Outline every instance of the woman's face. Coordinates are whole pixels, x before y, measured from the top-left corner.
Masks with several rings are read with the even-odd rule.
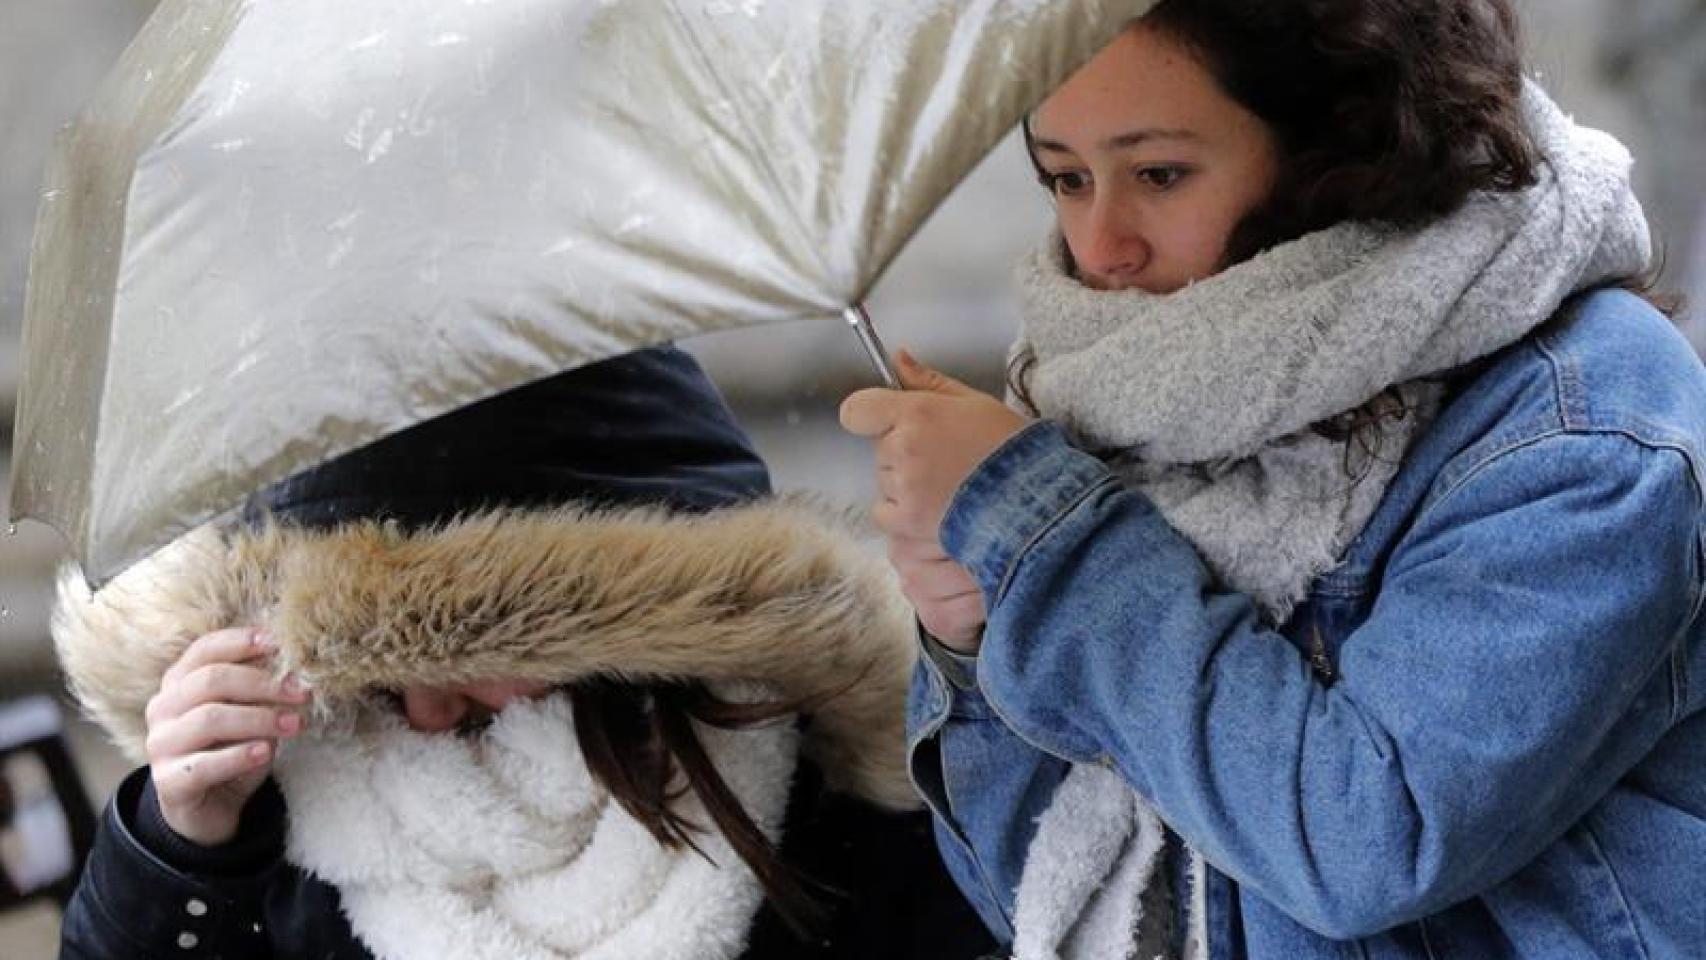
[[[1228,238],[1244,217],[1265,200],[1276,178],[1279,150],[1268,125],[1226,95],[1194,53],[1164,33],[1140,23],[1128,29],[1038,108],[1031,120],[1036,159],[1056,200],[1059,225],[1083,283],[1103,291],[1134,288],[1157,294],[1170,293],[1221,270]]]
[[[409,726],[418,731],[431,733],[446,732],[471,724],[484,722],[513,701],[540,697],[550,691],[549,684],[524,680],[505,680],[466,684],[450,687],[410,687],[403,690],[401,696],[402,710]]]

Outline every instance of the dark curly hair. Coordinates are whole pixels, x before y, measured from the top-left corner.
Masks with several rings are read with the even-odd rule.
[[[1381,222],[1404,228],[1418,227],[1455,211],[1476,191],[1515,191],[1535,184],[1539,156],[1521,117],[1522,59],[1517,20],[1508,0],[1163,0],[1144,21],[1192,49],[1230,97],[1268,124],[1280,146],[1280,170],[1269,201],[1243,221],[1228,242],[1227,263],[1241,262],[1271,246],[1344,221]]]
[[[1349,220],[1416,228],[1457,211],[1474,192],[1519,190],[1535,184],[1540,155],[1520,115],[1523,68],[1518,20],[1509,0],[1162,0],[1141,22],[1172,37],[1197,56],[1227,95],[1268,124],[1279,146],[1279,171],[1271,195],[1232,230],[1221,265],[1238,264],[1278,244]],[[1382,403],[1315,428],[1335,438],[1392,419],[1391,393]],[[1008,381],[1017,396],[1030,405],[1023,385],[1034,359],[1021,354],[1010,364]],[[1628,287],[1645,293],[1650,277],[1632,278]]]

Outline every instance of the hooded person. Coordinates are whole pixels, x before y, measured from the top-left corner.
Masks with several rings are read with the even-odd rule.
[[[265,628],[276,674],[299,677],[313,692],[305,730],[278,745],[271,775],[242,806],[234,837],[198,845],[168,824],[148,765],[117,789],[61,930],[64,958],[159,956],[273,958],[686,958],[975,956],[991,944],[943,869],[903,765],[902,708],[913,650],[911,612],[855,526],[823,508],[772,497],[765,467],[696,363],[679,349],[661,346],[554,376],[416,427],[291,479],[253,498],[236,523],[198,528],[91,595],[73,571],[63,577],[53,634],[74,692],[131,758],[144,759],[151,698],[195,639],[234,625]],[[518,682],[530,692],[485,714],[464,710],[423,723],[416,693]]]

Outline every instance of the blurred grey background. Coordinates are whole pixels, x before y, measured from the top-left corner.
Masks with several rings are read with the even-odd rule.
[[[1638,157],[1637,186],[1665,249],[1664,287],[1687,293],[1693,302],[1680,323],[1698,349],[1706,344],[1706,91],[1706,0],[1517,0],[1526,20],[1532,70],[1578,120],[1617,134]],[[871,301],[872,313],[890,346],[906,344],[928,361],[985,388],[1000,384],[1002,351],[1017,322],[1007,280],[1010,263],[1042,234],[1049,211],[1016,142],[1008,141],[967,180],[894,264]],[[28,252],[42,173],[57,128],[67,122],[150,12],[154,0],[0,0],[0,503],[5,502]],[[870,370],[850,333],[838,324],[819,321],[726,334],[687,344],[706,364],[741,414],[784,489],[810,488],[858,503],[871,493],[869,456],[861,443],[841,434],[834,421],[836,405],[849,390],[873,383]],[[29,521],[7,534],[0,516],[0,705],[30,693],[61,693],[47,632],[51,574],[63,551],[57,533]],[[48,903],[0,913],[0,960],[33,960],[54,955],[58,912]],[[64,703],[74,757],[98,802],[124,772],[124,762]]]

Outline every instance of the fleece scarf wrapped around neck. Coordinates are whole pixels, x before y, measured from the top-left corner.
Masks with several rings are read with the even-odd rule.
[[[477,738],[412,732],[392,711],[351,711],[281,750],[277,776],[292,814],[288,858],[337,888],[353,928],[379,958],[458,957],[467,960],[592,960],[732,958],[744,947],[748,925],[764,896],[759,884],[689,790],[680,799],[680,814],[708,829],[693,839],[696,848],[665,849],[592,778],[576,746],[569,698],[560,692],[543,701],[512,704]],[[759,828],[776,843],[793,773],[798,739],[791,724],[737,732],[695,725],[708,756]]]
[[[1515,342],[1549,319],[1573,293],[1644,270],[1652,253],[1646,223],[1629,183],[1630,155],[1610,136],[1577,126],[1532,82],[1523,92],[1524,118],[1542,156],[1538,184],[1521,192],[1478,194],[1454,215],[1412,232],[1349,222],[1286,244],[1171,295],[1091,291],[1070,274],[1058,235],[1019,269],[1024,321],[1016,348],[1035,355],[1027,389],[1039,415],[1063,423],[1081,443],[1103,454],[1129,487],[1145,493],[1228,587],[1251,596],[1269,623],[1282,624],[1316,578],[1334,566],[1377,507],[1410,444],[1429,423],[1440,397],[1429,379]],[[1022,959],[1155,956],[1167,940],[1165,924],[1139,915],[1163,848],[1161,816],[1107,770],[1075,768],[1040,822],[1017,896],[1016,956]],[[1380,449],[1362,455],[1310,426],[1362,408],[1391,388],[1409,412],[1384,424]],[[1202,860],[1193,854],[1188,956],[1203,956]],[[1088,848],[1078,839],[1092,833],[1104,839]]]

